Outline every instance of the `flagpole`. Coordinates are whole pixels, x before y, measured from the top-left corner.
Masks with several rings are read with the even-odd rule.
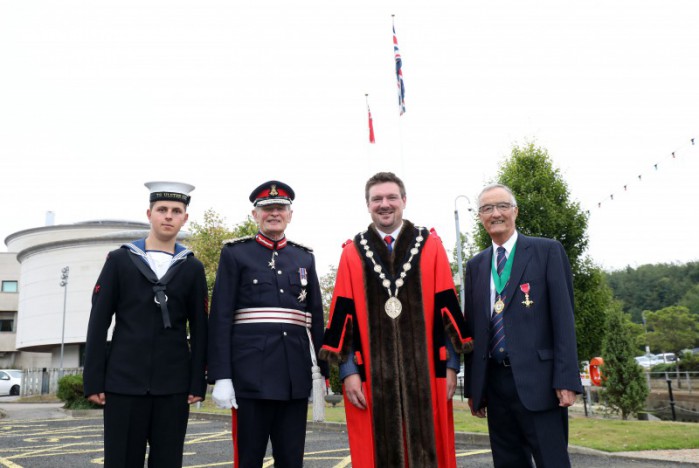
[[[403,177],[406,177],[404,150],[403,146],[401,117],[405,111],[404,94],[404,84],[402,74],[402,59],[399,51],[396,33],[395,30],[395,14],[392,14],[392,26],[394,50],[394,56],[396,68],[395,72],[397,81],[399,104],[399,111],[400,111],[398,123],[399,139],[399,146],[401,166],[401,173]]]
[[[371,143],[371,137],[366,145],[367,163],[368,172],[370,173],[372,172],[371,163],[371,157],[370,153]],[[368,109],[369,109],[368,98],[368,93],[365,93],[365,101],[367,108]]]

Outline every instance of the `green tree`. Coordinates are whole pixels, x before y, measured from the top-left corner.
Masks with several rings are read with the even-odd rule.
[[[579,267],[574,279],[574,294],[576,317],[576,336],[578,344],[578,354],[580,360],[589,360],[594,357],[602,355],[602,344],[604,337],[607,333],[606,322],[606,315],[611,306],[613,298],[611,290],[606,284],[602,271],[594,266],[591,260],[587,258],[579,263]]]
[[[462,253],[462,265],[463,271],[465,274],[467,261],[477,253],[478,253],[478,249],[474,242],[469,242],[469,237],[466,233],[460,232],[460,238]],[[453,260],[450,264],[452,272],[452,275],[455,279],[458,275],[458,257],[457,246],[455,245],[452,251],[452,256]],[[460,298],[461,285],[460,283],[461,279],[455,282],[457,294]]]
[[[327,323],[333,295],[337,271],[337,267],[331,265],[329,272],[322,276],[321,276],[319,280],[323,305],[325,322]],[[342,383],[339,378],[339,367],[335,364],[328,364],[329,370],[329,379],[331,388],[334,393],[341,393],[342,389]]]
[[[646,346],[648,346],[648,342],[646,330],[643,324],[638,324],[630,320],[629,325],[630,332],[633,338],[633,342],[636,349],[637,355],[644,354],[646,353]],[[620,301],[619,302],[619,307],[622,308]]]
[[[612,295],[602,273],[584,253],[588,242],[587,236],[588,214],[582,210],[578,202],[572,200],[568,187],[559,170],[555,168],[546,150],[529,143],[521,147],[515,145],[508,160],[503,163],[496,181],[513,189],[519,209],[517,228],[522,234],[557,239],[564,247],[573,270],[578,349],[579,359],[588,359],[601,353],[602,338],[605,333],[606,314],[611,305]],[[481,223],[477,223],[474,234],[475,243],[481,250],[492,243]]]
[[[607,329],[615,332],[605,334],[603,345],[604,364],[601,370],[604,381],[603,395],[612,410],[621,413],[622,419],[626,420],[629,416],[643,409],[649,392],[642,369],[634,360],[635,353],[634,338],[629,326],[630,322],[617,303],[607,315]]]
[[[327,322],[329,316],[329,312],[333,295],[337,271],[337,267],[330,265],[328,273],[320,277],[319,280],[325,320]]]
[[[678,304],[679,305],[687,308],[694,316],[699,316],[699,284],[694,284],[685,294],[681,299]]]
[[[190,221],[189,226],[190,236],[186,243],[204,265],[209,293],[210,297],[213,289],[221,251],[225,240],[257,234],[257,225],[250,216],[244,221],[231,228],[226,226],[224,218],[211,208],[204,213],[202,222]]]
[[[528,142],[524,147],[515,146],[509,159],[503,164],[497,179],[498,183],[506,185],[512,189],[516,197],[519,210],[517,221],[518,230],[526,235],[554,238],[561,242],[568,256],[574,271],[577,272],[578,262],[588,243],[587,236],[588,216],[580,207],[579,203],[571,200],[567,184],[558,169],[554,168],[547,151]],[[487,247],[492,241],[481,224],[477,222],[476,243],[482,248]]]
[[[630,314],[634,322],[638,323],[642,322],[641,314],[643,310],[656,310],[675,305],[682,305],[699,315],[699,262],[690,262],[686,264],[661,264],[643,265],[636,268],[628,267],[622,270],[611,272],[606,275],[608,283],[612,289],[615,297],[623,301],[624,311]]]
[[[654,312],[647,313],[646,317],[648,329],[648,339],[652,348],[664,352],[673,352],[679,357],[682,349],[693,347],[699,336],[698,332],[699,322],[698,318],[689,311],[686,307],[678,306],[670,306]]]

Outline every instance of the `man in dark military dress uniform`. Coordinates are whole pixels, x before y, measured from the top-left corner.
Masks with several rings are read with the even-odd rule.
[[[109,253],[92,295],[92,306],[86,340],[84,375],[84,393],[92,403],[104,405],[105,467],[143,467],[147,443],[150,447],[147,466],[169,468],[182,466],[183,448],[189,413],[189,404],[203,400],[206,391],[205,368],[207,329],[207,287],[203,265],[190,250],[176,242],[177,235],[188,218],[186,211],[193,185],[173,182],[150,182],[145,185],[151,190],[150,207],[147,212],[151,227],[148,237],[128,243]],[[106,344],[108,330],[114,316],[115,326],[110,347]]]
[[[212,398],[219,407],[232,408],[232,423],[235,467],[261,467],[267,446],[270,439],[276,467],[301,467],[303,460],[308,399],[314,386],[314,402],[323,407],[323,378],[317,365],[315,350],[321,346],[323,331],[323,310],[314,257],[311,250],[285,238],[285,230],[292,217],[291,202],[296,197],[290,186],[278,181],[268,181],[256,188],[249,197],[254,206],[252,214],[259,228],[257,236],[227,241],[222,250],[213,294],[209,324],[208,378],[215,383]]]

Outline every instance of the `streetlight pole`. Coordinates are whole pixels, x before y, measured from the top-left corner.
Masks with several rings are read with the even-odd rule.
[[[462,247],[461,242],[461,233],[459,223],[459,217],[457,204],[458,198],[463,198],[467,200],[470,206],[470,199],[464,195],[458,195],[453,202],[455,207],[454,212],[456,232],[456,237],[457,257],[458,271],[460,283],[460,300],[462,313],[464,312],[465,302],[463,263]],[[472,208],[468,207],[468,212],[472,211]]]
[[[67,266],[61,269],[61,279],[60,286],[64,288],[64,302],[63,306],[62,329],[61,343],[60,358],[60,370],[62,376],[63,370],[64,347],[65,327],[66,310],[67,296],[67,289],[69,274],[69,267]]]
[[[646,324],[645,311],[642,311],[642,320],[644,328],[645,339],[646,343],[645,348],[647,357],[648,356],[650,356],[650,349],[648,344],[647,333],[647,328]]]

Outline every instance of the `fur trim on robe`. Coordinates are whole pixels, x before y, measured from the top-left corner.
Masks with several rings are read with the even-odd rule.
[[[448,335],[458,353],[471,348],[471,339],[466,337],[464,320],[459,308],[445,251],[437,236],[405,220],[392,256],[373,227],[362,234],[376,262],[391,281],[391,289],[395,292],[395,281],[412,255],[411,266],[397,295],[402,305],[402,313],[394,320],[385,313],[384,305],[389,296],[362,244],[362,235],[356,236],[352,244],[345,247],[338,271],[335,292],[321,358],[336,362],[347,360],[350,347],[356,351],[353,358],[359,367],[369,408],[362,412],[345,400],[353,466],[361,468],[372,466],[401,466],[420,467],[455,466],[453,423],[451,401],[446,401],[446,349],[444,345]],[[373,452],[366,450],[366,446],[373,446]],[[417,236],[422,236],[423,240],[417,243]],[[417,247],[418,253],[410,252]]]

